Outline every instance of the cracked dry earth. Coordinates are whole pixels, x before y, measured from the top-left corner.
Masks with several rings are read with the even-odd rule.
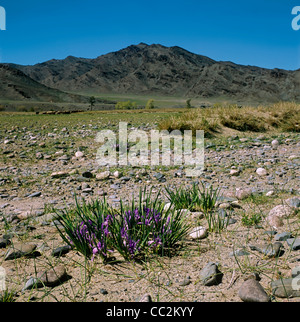
[[[205,170],[198,180],[206,184],[221,188],[222,196],[218,201],[216,212],[230,218],[230,222],[226,229],[219,233],[209,231],[204,237],[196,240],[187,235],[178,254],[170,258],[153,257],[142,263],[126,262],[116,254],[117,262],[105,264],[97,257],[92,263],[75,250],[65,249],[60,255],[52,251],[65,245],[54,224],[55,218],[54,208],[61,209],[74,206],[74,194],[88,200],[106,197],[109,203],[117,208],[121,199],[125,202],[138,197],[140,188],[152,186],[155,192],[164,187],[190,187],[196,178],[186,178],[184,169],[172,167],[118,168],[99,167],[95,155],[97,145],[94,140],[97,131],[90,129],[85,139],[83,134],[77,142],[67,128],[57,128],[53,135],[37,135],[26,129],[21,134],[15,129],[1,133],[0,196],[0,264],[6,271],[6,287],[14,293],[14,301],[75,301],[138,302],[147,293],[153,301],[170,302],[217,302],[242,301],[241,293],[250,291],[246,289],[245,280],[257,280],[270,301],[299,301],[299,292],[280,295],[274,292],[272,282],[291,278],[292,272],[300,266],[300,249],[288,243],[288,238],[298,242],[300,222],[299,218],[300,194],[299,182],[300,146],[299,138],[297,134],[253,135],[232,135],[221,141],[205,140]],[[29,280],[52,269],[56,270],[54,280],[61,272],[61,280],[37,288],[25,288]],[[219,279],[207,286],[202,278],[208,263],[215,263]],[[267,220],[271,210],[280,205],[290,209],[274,225]],[[208,230],[208,224],[201,214],[186,212],[193,227],[201,226]],[[20,258],[7,259],[7,254],[23,247]],[[245,221],[255,216],[260,219],[254,223]],[[272,252],[264,252],[266,246],[271,245]],[[253,294],[247,295],[252,301]],[[257,171],[260,167],[266,171]]]

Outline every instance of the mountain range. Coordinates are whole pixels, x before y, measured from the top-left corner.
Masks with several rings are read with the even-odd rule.
[[[84,94],[97,93],[107,93],[174,96],[190,98],[216,98],[262,102],[291,101],[300,101],[300,70],[292,71],[281,69],[269,69],[252,66],[239,65],[232,62],[217,61],[201,55],[195,54],[177,46],[168,47],[157,44],[148,45],[144,43],[135,45],[91,59],[70,56],[61,60],[54,59],[34,65],[20,65],[12,64],[0,65],[0,94],[15,99],[22,97],[26,99],[55,99],[64,101],[73,100],[81,101],[79,95],[69,93],[80,93]],[[10,78],[6,80],[8,73]]]

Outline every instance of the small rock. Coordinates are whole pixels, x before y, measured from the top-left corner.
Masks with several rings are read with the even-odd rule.
[[[250,253],[246,251],[244,247],[243,248],[235,250],[235,251],[230,253],[229,255],[230,257],[237,256],[246,256],[250,255]]]
[[[29,198],[33,198],[41,196],[41,192],[36,192],[31,194],[27,197]]]
[[[164,211],[168,211],[172,205],[171,203],[166,203],[164,207]]]
[[[244,189],[238,188],[236,188],[236,195],[237,199],[242,200],[247,198],[251,196],[252,194],[252,189],[248,188]]]
[[[219,271],[218,266],[216,263],[210,262],[201,270],[200,275],[200,281],[201,281],[203,285],[208,286],[217,285],[221,282],[223,274]]]
[[[1,237],[0,240],[0,248],[5,248],[11,244],[11,241],[10,240],[3,237]]]
[[[300,199],[296,197],[292,198],[290,198],[286,200],[285,201],[286,204],[290,207],[296,209],[300,208]]]
[[[154,173],[153,176],[154,177],[161,183],[167,182],[166,181],[166,179],[164,174],[160,173]]]
[[[60,178],[65,177],[69,175],[69,173],[65,171],[60,171],[58,172],[53,172],[51,175],[52,178]]]
[[[252,250],[256,250],[265,255],[266,257],[271,258],[279,257],[282,254],[281,249],[283,245],[279,242],[274,242],[276,243],[272,244],[265,245],[261,247],[254,246],[250,246],[251,251]]]
[[[128,176],[124,176],[119,179],[122,181],[127,182],[131,180],[132,179]]]
[[[270,302],[270,299],[264,289],[258,281],[252,278],[247,280],[241,285],[241,286],[238,293],[239,296],[243,302]]]
[[[17,218],[21,220],[25,220],[29,218],[33,217],[33,213],[30,211],[23,211],[17,215]]]
[[[300,266],[296,266],[298,267],[294,267],[292,270],[292,278],[300,277]],[[300,285],[299,283],[299,288],[300,286]],[[300,280],[298,281],[300,282]]]
[[[36,155],[36,159],[39,159],[37,160],[43,159],[44,156],[43,155],[41,152],[37,152]]]
[[[269,190],[266,194],[267,197],[270,197],[274,195],[274,191],[272,189],[270,192]]]
[[[266,170],[267,169],[262,168],[258,168],[256,171],[256,173],[260,176],[266,176],[268,174]]]
[[[191,279],[189,275],[188,277],[183,280],[184,281],[179,282],[179,286],[186,286],[190,284],[191,284]]]
[[[84,153],[80,151],[78,151],[75,153],[75,157],[78,158],[82,158],[84,155]]]
[[[70,245],[64,245],[66,246],[57,247],[57,248],[53,250],[52,255],[53,256],[55,257],[59,257],[66,254],[72,249]]]
[[[290,155],[288,159],[291,160],[299,159],[299,155]]]
[[[42,283],[37,279],[32,277],[30,277],[25,284],[26,285],[22,288],[22,292],[27,291],[25,290],[30,290],[34,288],[38,288],[43,287]]]
[[[113,175],[115,178],[119,178],[121,175],[122,174],[118,171],[115,171],[113,174]]]
[[[276,234],[274,239],[277,241],[285,241],[293,236],[292,235],[290,232],[284,232],[282,233]]]
[[[86,171],[82,173],[82,177],[87,178],[93,178],[93,174],[89,171]]]
[[[300,297],[300,291],[299,280],[296,278],[290,278],[286,279],[282,279],[274,281],[271,282],[272,294],[277,297],[282,298],[287,298]]]
[[[60,265],[56,267],[44,272],[41,272],[37,274],[37,278],[43,285],[47,286],[52,287],[56,286],[60,284],[66,279],[67,275],[65,268],[63,265]]]
[[[295,213],[295,209],[293,209],[290,207],[286,205],[279,205],[271,209],[266,219],[266,222],[271,226],[277,228],[282,226],[283,224],[282,219],[285,219],[290,217],[291,216]]]
[[[48,213],[46,214],[45,214],[39,217],[35,218],[35,221],[40,224],[48,222],[50,222],[56,219],[57,215],[56,213]]]
[[[279,141],[277,140],[273,140],[271,143],[273,149],[277,149],[279,146]]]
[[[201,226],[194,228],[192,231],[189,236],[194,240],[199,240],[204,239],[207,235],[207,229]]]
[[[239,170],[235,169],[231,169],[230,171],[230,175],[233,176],[239,176],[240,172]]]
[[[35,250],[37,246],[33,244],[14,244],[13,247],[10,248],[5,255],[5,260],[10,260],[22,257],[29,257],[38,255],[38,254]]]
[[[139,302],[152,302],[152,299],[150,295],[148,294],[144,294],[146,295],[143,295],[141,299],[140,298]]]
[[[101,294],[103,295],[107,295],[108,293],[109,292],[105,289],[101,288],[100,291]]]
[[[70,157],[66,155],[63,155],[59,157],[58,160],[62,161],[66,161],[70,160]]]
[[[93,193],[93,189],[91,188],[84,188],[86,189],[82,189],[82,192],[88,194]]]
[[[110,176],[110,171],[103,171],[105,172],[98,173],[96,176],[96,180],[105,180],[109,178]]]
[[[219,204],[219,208],[222,209],[228,209],[232,208],[231,204],[226,202]]]
[[[299,250],[300,248],[300,238],[290,238],[286,240],[287,243],[291,249],[295,251],[295,250]]]

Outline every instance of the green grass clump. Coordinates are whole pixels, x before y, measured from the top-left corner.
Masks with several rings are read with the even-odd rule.
[[[15,293],[14,291],[10,291],[6,289],[6,290],[0,292],[0,303],[3,302],[1,303],[8,302],[15,302],[16,298],[15,300]]]
[[[201,185],[194,183],[191,188],[188,189],[184,187],[176,188],[172,191],[170,188],[166,188],[166,193],[169,200],[174,206],[177,209],[188,209],[191,211],[200,211],[207,212],[213,210],[216,204],[219,194],[219,189],[214,189],[211,185],[207,188],[202,182]]]
[[[260,225],[259,224],[262,220],[262,215],[258,213],[246,214],[245,212],[242,216],[242,224],[247,227],[256,226]]]

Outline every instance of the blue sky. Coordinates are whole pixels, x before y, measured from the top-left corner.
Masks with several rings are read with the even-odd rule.
[[[115,1],[89,0],[82,1],[76,0],[0,0],[0,5],[6,9],[7,31],[0,31],[0,62],[10,62],[22,64],[34,64],[55,58],[62,59],[70,55],[79,57],[94,58],[100,55],[142,42],[149,44],[158,43],[167,46],[177,45],[195,53],[205,55],[216,60],[231,61],[241,64],[271,68],[300,69],[300,31],[294,31],[291,26],[292,18],[292,8],[296,5],[300,6],[300,0],[254,0],[250,1],[220,0],[209,1],[197,0],[153,0],[149,1],[139,0]]]

